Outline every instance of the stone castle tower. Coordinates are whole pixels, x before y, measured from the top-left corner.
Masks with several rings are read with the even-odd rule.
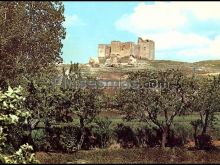
[[[132,56],[137,59],[150,60],[154,60],[155,54],[155,46],[154,41],[150,40],[143,40],[143,39],[139,37],[138,40],[137,44],[133,42],[128,42],[112,41],[111,44],[99,44],[98,47],[98,55],[99,63],[104,63],[107,59],[112,58],[114,59],[115,58],[119,59],[122,62],[127,62],[130,56]]]

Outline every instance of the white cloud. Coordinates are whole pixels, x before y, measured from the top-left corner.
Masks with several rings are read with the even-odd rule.
[[[208,25],[211,21],[217,23],[220,21],[220,2],[157,2],[153,4],[149,4],[141,3],[135,7],[133,13],[123,15],[120,19],[116,21],[115,25],[118,30],[124,30],[136,34],[136,35],[144,38],[153,39],[156,45],[156,57],[157,53],[162,54],[163,51],[167,53],[169,51],[173,53],[173,57],[175,56],[182,57],[180,60],[184,59],[184,56],[195,56],[191,58],[193,59],[208,56],[211,58],[220,58],[220,35],[216,36],[213,40],[205,35],[202,35],[196,32],[191,32],[185,28],[196,22],[191,22],[192,20],[201,21],[206,21]],[[218,29],[211,29],[212,33],[220,31]],[[172,58],[170,54],[168,58]],[[199,32],[200,27],[197,27]]]
[[[138,33],[136,34],[144,33],[146,30],[151,31],[158,30],[156,31],[163,30],[161,31],[174,29],[181,27],[187,23],[187,19],[186,18],[175,6],[165,2],[155,2],[157,3],[151,5],[147,5],[143,3],[141,3],[135,8],[133,13],[129,15],[125,15],[120,19],[116,22],[116,27],[119,29],[127,30],[131,32]]]
[[[78,26],[81,25],[79,26],[84,25],[86,24],[76,15],[66,15],[65,18],[64,27]]]
[[[194,59],[203,59],[206,57],[212,59],[217,58],[215,59],[220,59],[220,35],[216,36],[214,39],[210,39],[207,37],[203,36],[193,33],[172,32],[166,32],[168,33],[160,33],[154,34],[147,36],[143,36],[143,38],[149,38],[153,39],[156,43],[156,49],[157,51],[162,53],[164,51],[169,52],[169,51],[173,53],[173,56],[177,55],[178,56],[182,58],[180,59],[184,59],[186,56],[188,60],[190,56],[195,56],[191,58]]]
[[[217,36],[216,36],[214,40],[213,40],[211,45],[210,43],[210,51],[212,52],[209,52],[217,57],[220,57],[220,35],[219,35]]]
[[[220,35],[217,36],[213,39],[209,39],[208,37],[203,36],[193,33],[170,32],[169,32],[165,33],[160,33],[154,34],[147,36],[141,36],[146,39],[149,38],[153,39],[154,41],[158,41],[156,45],[156,48],[161,51],[178,51],[180,55],[190,55],[194,54],[203,55],[208,55],[208,54],[213,57],[220,57]]]
[[[181,2],[175,3],[177,2],[171,2],[170,6],[171,5],[177,8],[182,8],[182,9],[190,12],[195,15],[198,19],[203,20],[210,20],[208,19],[216,20],[220,20],[220,3],[218,2],[213,2],[215,1],[210,2],[206,1],[207,2]]]
[[[194,33],[188,33],[186,34],[181,32],[175,31],[167,31],[165,34],[164,32],[158,33],[154,33],[147,35],[142,35],[142,37],[146,39],[148,38],[154,40],[156,43],[157,49],[162,50],[170,50],[175,49],[175,50],[187,48],[192,48],[192,47],[196,48],[200,48],[210,44],[211,40],[206,37],[198,35]]]

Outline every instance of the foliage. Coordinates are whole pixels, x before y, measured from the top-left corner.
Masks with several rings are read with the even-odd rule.
[[[49,139],[47,135],[48,134],[45,129],[41,129],[43,128],[39,129],[36,129],[31,131],[32,144],[35,151],[50,151],[51,149],[52,148],[50,142],[49,144]]]
[[[35,150],[38,151],[47,151],[45,152],[52,151],[71,152],[75,151],[77,147],[78,142],[80,137],[80,132],[79,127],[75,126],[52,126],[52,127],[44,129],[37,129],[32,131],[33,145]]]
[[[78,127],[63,127],[65,128],[61,129],[61,134],[60,132],[59,140],[60,148],[64,151],[68,152],[72,152],[77,150],[77,145],[79,141],[80,133],[80,131]]]
[[[101,103],[100,91],[94,88],[90,87],[83,87],[79,86],[81,81],[83,77],[82,77],[79,65],[74,63],[70,67],[66,72],[63,68],[63,76],[58,78],[60,83],[56,84],[52,81],[51,82],[51,77],[47,77],[46,75],[42,75],[42,81],[34,80],[29,83],[26,93],[27,98],[25,102],[25,106],[33,113],[33,117],[39,121],[43,121],[46,125],[45,129],[48,142],[47,144],[45,140],[37,142],[35,138],[35,142],[41,146],[41,144],[45,144],[46,148],[57,148],[50,144],[51,139],[48,134],[52,130],[51,125],[62,122],[66,123],[73,122],[73,119],[79,119],[81,138],[80,142],[78,142],[78,132],[76,136],[72,134],[67,133],[64,128],[58,132],[63,136],[59,136],[57,144],[63,143],[63,146],[59,146],[60,149],[67,151],[75,150],[75,144],[78,144],[78,148],[81,148],[84,143],[84,139],[86,135],[86,128],[93,120],[99,112]],[[86,76],[83,80],[87,81],[95,81],[95,79]],[[57,77],[53,77],[57,82]],[[35,148],[39,148],[35,144]]]
[[[9,126],[11,125],[15,125],[21,123],[28,123],[28,118],[30,117],[30,113],[29,112],[24,110],[23,106],[23,102],[25,99],[22,95],[22,89],[21,87],[15,88],[13,89],[9,86],[7,91],[4,94],[1,90],[0,93],[0,124],[1,122],[0,131],[0,137],[1,145],[0,150],[1,154],[0,155],[2,164],[3,163],[34,163],[36,162],[33,154],[30,154],[31,150],[32,152],[32,147],[27,144],[23,145],[16,153],[10,156],[7,156],[5,152],[4,148],[6,145],[7,141],[7,137],[10,132]]]
[[[110,141],[113,136],[113,131],[111,127],[110,126],[112,122],[107,118],[95,118],[95,119],[91,125],[91,131],[95,138],[96,138],[96,142],[98,145],[98,147],[102,148],[106,148],[110,142]]]
[[[215,126],[218,119],[215,114],[217,113],[215,112],[219,112],[220,106],[220,76],[216,76],[218,77],[211,77],[203,78],[199,79],[195,85],[196,87],[196,93],[191,105],[192,110],[196,112],[197,112],[200,118],[191,122],[192,127],[193,125],[194,131],[194,136],[196,147],[200,148],[201,149],[205,147],[206,149],[208,145],[211,147],[211,137],[208,138],[207,132],[209,128],[214,128],[214,124]],[[206,138],[207,142],[204,141]]]
[[[79,64],[71,64],[70,69],[69,67],[69,72],[67,75],[64,71],[63,74],[63,80],[61,86],[61,88],[66,99],[68,104],[67,103],[68,108],[70,108],[73,114],[74,114],[79,118],[80,124],[81,133],[81,137],[80,141],[78,145],[78,149],[81,149],[86,133],[85,128],[89,123],[91,123],[96,116],[100,111],[101,103],[100,91],[92,86],[88,85],[90,81],[94,82],[97,81],[93,78],[89,77],[82,77],[80,69]],[[85,87],[82,87],[82,80],[85,81],[86,85]],[[66,87],[62,85],[64,83],[70,83],[69,86]]]
[[[25,144],[21,146],[19,150],[15,152],[16,153],[10,156],[4,156],[3,158],[3,162],[1,163],[5,163],[22,164],[28,164],[39,163],[36,159],[34,153],[30,153],[33,152],[33,148],[29,144]],[[0,156],[1,158],[1,154]]]
[[[220,108],[220,101],[219,103],[220,97],[220,76],[216,77],[213,77],[203,78],[198,82],[199,87],[196,91],[196,96],[194,100],[193,99],[192,109],[199,114],[200,118],[197,122],[197,125],[199,125],[202,127],[201,134],[205,134],[207,132],[207,128],[210,126],[213,127],[218,119],[215,114],[217,113],[215,112],[220,112],[219,110]]]
[[[26,91],[26,98],[25,105],[33,114],[33,118],[40,120],[38,119],[40,119],[46,122],[47,119],[56,120],[53,118],[56,118],[56,108],[53,103],[57,101],[59,99],[61,100],[60,96],[61,92],[59,92],[59,90],[53,88],[51,79],[50,79],[43,76],[41,78],[41,82],[37,82],[37,80],[34,80],[28,83]],[[58,104],[55,105],[59,106]]]
[[[130,148],[136,146],[137,146],[137,139],[134,132],[131,128],[132,127],[126,126],[123,124],[118,124],[115,130],[117,137],[117,139],[118,143],[122,146],[120,147],[126,148]]]
[[[192,129],[189,129],[192,127],[190,127],[186,124],[184,124],[174,123],[173,127],[172,127],[169,135],[168,136],[168,142],[169,146],[174,147],[182,147],[189,142],[189,141],[193,139],[192,134]]]
[[[16,86],[22,82],[28,80],[37,73],[45,72],[45,68],[46,69],[54,70],[55,64],[62,61],[61,57],[62,41],[65,37],[65,30],[63,26],[64,19],[64,7],[62,3],[58,1],[56,2],[49,1],[47,2],[30,2],[0,1],[0,22],[1,26],[0,33],[1,36],[0,41],[1,45],[0,48],[1,56],[0,61],[1,65],[0,70],[0,86],[5,88],[7,81],[11,86]]]
[[[170,129],[173,124],[174,118],[178,115],[184,114],[188,110],[189,102],[194,91],[192,90],[191,79],[184,76],[182,72],[177,70],[168,70],[164,71],[148,71],[131,73],[128,80],[135,81],[136,85],[128,89],[122,89],[119,95],[119,104],[124,112],[125,111],[127,117],[129,118],[134,117],[142,121],[149,123],[150,120],[154,125],[158,127],[162,133],[161,142],[161,146],[165,147]],[[163,117],[162,120],[158,118],[159,115]]]

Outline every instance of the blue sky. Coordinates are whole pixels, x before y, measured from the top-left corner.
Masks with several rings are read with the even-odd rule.
[[[220,52],[219,48],[220,42],[220,2],[69,2],[65,1],[64,4],[65,10],[64,14],[66,18],[65,25],[67,34],[66,38],[63,42],[64,46],[62,50],[63,54],[64,63],[70,63],[70,61],[82,63],[87,63],[90,57],[97,57],[97,47],[99,43],[109,43],[113,40],[128,41],[138,42],[137,41],[138,36],[148,39],[152,39],[155,41],[156,49],[155,55],[156,59],[167,60],[187,61],[190,62],[205,60],[220,59]]]

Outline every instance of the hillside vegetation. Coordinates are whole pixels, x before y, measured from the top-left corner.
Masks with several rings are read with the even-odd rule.
[[[213,60],[201,61],[192,63],[176,61],[166,60],[160,60],[148,61],[138,60],[139,64],[136,66],[131,66],[125,65],[118,67],[99,67],[93,68],[88,65],[90,64],[80,64],[80,67],[83,74],[86,75],[94,76],[100,78],[108,78],[116,79],[123,78],[123,75],[126,75],[126,73],[131,72],[146,70],[159,70],[174,69],[178,69],[189,75],[193,74],[193,73],[197,75],[209,75],[216,74],[220,73],[220,60]],[[70,66],[70,64],[60,64],[58,67],[61,73],[62,73],[63,66],[66,71]]]

